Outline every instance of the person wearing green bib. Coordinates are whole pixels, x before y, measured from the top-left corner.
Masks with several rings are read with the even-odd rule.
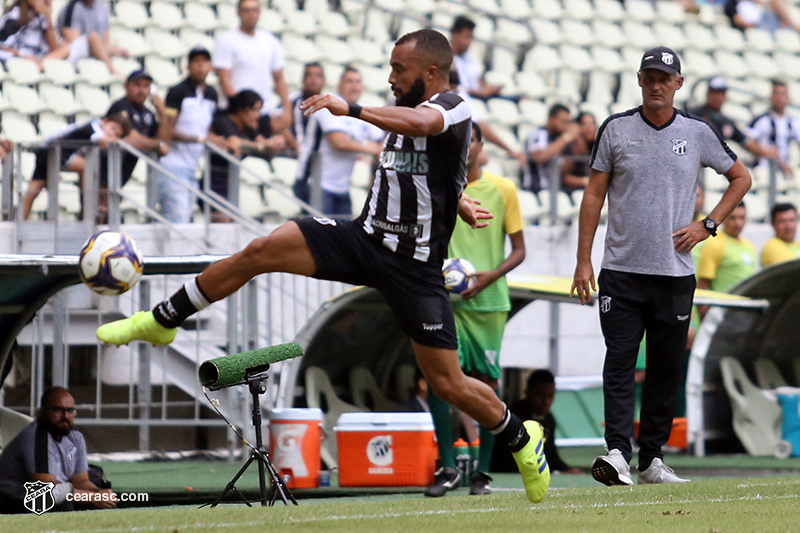
[[[723,231],[718,237],[707,241],[700,254],[697,288],[725,292],[732,286],[755,273],[756,265],[756,255],[755,248],[752,242],[740,236],[746,222],[746,208],[742,201],[724,222]],[[707,306],[698,306],[703,317],[707,310]]]
[[[514,184],[509,180],[482,170],[478,162],[483,146],[481,128],[473,121],[467,168],[467,185],[464,191],[495,215],[487,227],[476,231],[465,224],[457,222],[449,244],[448,256],[468,259],[477,269],[474,286],[461,294],[461,299],[452,302],[458,339],[458,352],[461,366],[465,374],[485,382],[496,391],[500,375],[499,356],[505,326],[511,306],[505,275],[525,259],[523,231],[524,225]],[[425,493],[428,497],[439,497],[459,486],[460,475],[457,470],[453,442],[450,406],[429,389],[428,400],[436,431],[441,466]],[[470,479],[470,495],[490,494],[488,473],[494,442],[494,435],[481,426],[478,466]],[[506,235],[511,241],[511,253],[506,257],[505,247]]]
[[[800,257],[800,243],[794,241],[797,227],[797,209],[792,203],[777,203],[771,210],[771,221],[776,235],[764,245],[761,255],[761,263],[763,267],[782,262],[794,260]]]

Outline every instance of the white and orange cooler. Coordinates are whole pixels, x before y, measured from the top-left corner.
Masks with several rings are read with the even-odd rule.
[[[272,410],[270,417],[270,455],[273,463],[280,474],[287,483],[288,488],[313,488],[319,486],[319,475],[321,467],[320,450],[322,418],[322,410],[315,408],[285,408]]]
[[[338,450],[339,486],[346,487],[389,486],[427,486],[432,482],[438,451],[435,443],[433,422],[430,413],[344,413],[339,418],[335,430]]]

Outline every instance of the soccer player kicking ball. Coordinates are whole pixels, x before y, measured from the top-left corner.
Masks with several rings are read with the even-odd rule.
[[[464,375],[459,364],[454,318],[440,269],[458,213],[473,228],[484,227],[491,215],[462,193],[466,183],[466,165],[471,132],[471,115],[467,103],[448,89],[448,77],[453,55],[448,41],[441,33],[427,29],[405,34],[396,43],[391,55],[389,83],[397,101],[397,107],[360,107],[329,95],[312,96],[301,105],[307,115],[326,107],[333,115],[357,117],[390,132],[380,157],[380,164],[361,215],[351,222],[317,218],[291,221],[276,228],[269,236],[253,240],[244,250],[212,265],[153,310],[99,327],[98,339],[118,346],[136,340],[166,345],[174,339],[175,329],[189,316],[238,290],[248,281],[261,273],[284,272],[372,287],[380,290],[412,343],[420,369],[438,397],[468,414],[495,435],[498,444],[510,449],[522,475],[529,501],[541,502],[549,485],[550,473],[544,458],[541,425],[531,421],[522,423],[485,383]]]

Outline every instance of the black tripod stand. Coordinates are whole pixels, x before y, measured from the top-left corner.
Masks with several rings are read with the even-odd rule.
[[[253,402],[252,419],[256,437],[256,444],[255,448],[244,440],[246,444],[252,449],[251,455],[246,462],[210,507],[216,507],[229,492],[233,491],[241,498],[242,502],[251,507],[251,502],[234,485],[254,461],[258,463],[260,498],[253,501],[261,501],[261,506],[274,505],[279,495],[284,504],[288,505],[290,501],[295,505],[299,505],[291,493],[270,459],[268,451],[263,447],[262,432],[262,421],[259,396],[266,392],[266,385],[268,364],[266,368],[261,367],[258,372],[251,375],[247,374],[242,384],[246,383],[249,387]],[[267,494],[266,477],[268,471],[270,476],[272,493],[269,499]]]

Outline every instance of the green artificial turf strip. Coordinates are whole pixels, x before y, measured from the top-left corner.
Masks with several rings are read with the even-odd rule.
[[[483,497],[449,495],[438,499],[428,499],[418,496],[378,497],[365,501],[346,499],[320,501],[295,507],[256,508],[230,507],[210,509],[179,507],[91,512],[0,517],[0,530],[18,533],[55,531],[72,532],[204,532],[323,531],[327,533],[345,532],[492,531],[636,531],[673,533],[677,531],[724,532],[777,531],[797,530],[799,522],[800,477],[785,478],[751,478],[718,480],[676,485],[586,488],[553,490],[540,505],[529,504],[521,492],[503,492]]]

